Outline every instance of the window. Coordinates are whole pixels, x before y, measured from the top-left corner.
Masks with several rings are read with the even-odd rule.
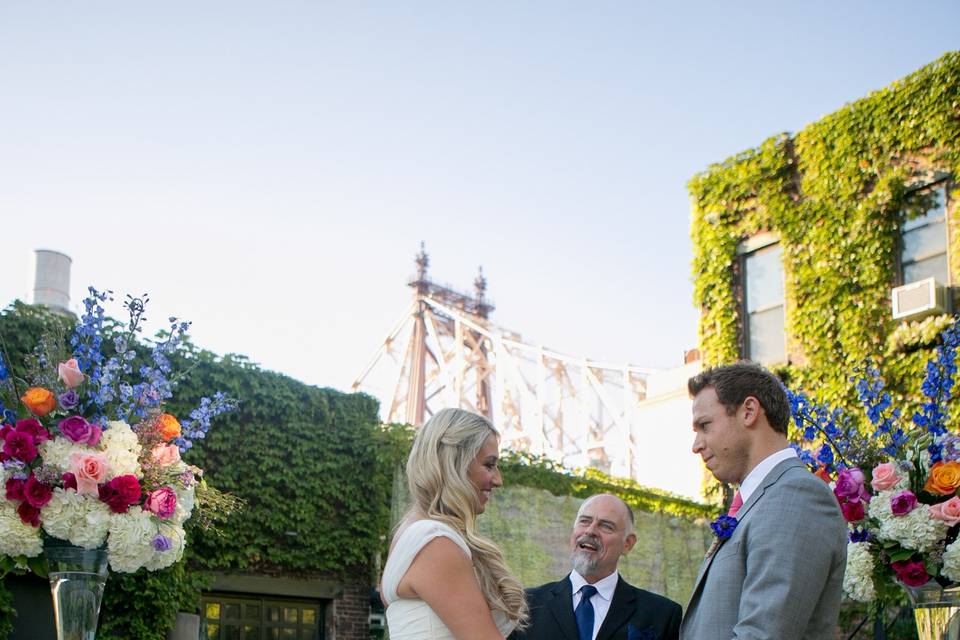
[[[946,206],[946,191],[944,182],[933,187],[918,191],[908,200],[901,228],[901,249],[900,260],[902,285],[932,277],[942,284],[950,284],[947,254]]]
[[[744,273],[746,327],[746,357],[763,364],[780,363],[786,361],[785,344],[784,288],[782,261],[782,247],[778,244],[771,244],[746,254],[743,261]]]
[[[205,594],[202,599],[201,638],[208,640],[322,640],[324,636],[321,624],[323,617],[323,605],[319,602],[267,599],[252,597],[221,596],[217,594]]]

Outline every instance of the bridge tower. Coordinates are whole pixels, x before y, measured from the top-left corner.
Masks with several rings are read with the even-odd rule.
[[[369,381],[378,370],[392,367],[392,392],[373,393],[381,399],[385,422],[404,422],[418,427],[442,407],[459,407],[487,416],[501,433],[503,447],[548,457],[567,467],[594,467],[621,477],[635,477],[637,436],[634,432],[638,405],[646,397],[646,378],[653,370],[630,365],[603,363],[563,354],[541,345],[526,343],[519,334],[498,327],[489,319],[494,306],[487,296],[487,281],[480,269],[471,295],[437,283],[428,277],[429,258],[421,244],[415,276],[408,284],[413,291],[413,302],[353,385],[353,390],[369,390]]]

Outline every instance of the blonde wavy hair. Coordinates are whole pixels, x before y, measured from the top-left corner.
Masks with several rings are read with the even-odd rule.
[[[523,625],[528,620],[528,609],[522,585],[510,572],[498,547],[489,540],[477,533],[475,523],[481,504],[477,489],[468,478],[469,465],[476,459],[485,441],[491,435],[500,436],[488,420],[481,416],[464,410],[448,408],[440,411],[428,420],[416,435],[406,467],[407,480],[412,499],[411,512],[448,524],[461,534],[471,551],[474,568],[483,594],[492,611],[501,611],[506,617]]]

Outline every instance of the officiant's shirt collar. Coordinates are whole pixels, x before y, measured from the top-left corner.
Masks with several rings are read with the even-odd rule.
[[[769,456],[763,460],[751,471],[740,485],[739,490],[744,503],[748,501],[750,497],[776,465],[785,460],[798,457],[796,451],[792,448],[788,447]]]
[[[597,590],[597,595],[601,596],[607,602],[611,601],[619,578],[619,572],[615,570],[612,574],[592,584]],[[583,585],[589,584],[585,578],[580,575],[577,571],[573,570],[570,575],[570,580],[572,584],[572,592],[577,600],[579,599],[579,591]]]

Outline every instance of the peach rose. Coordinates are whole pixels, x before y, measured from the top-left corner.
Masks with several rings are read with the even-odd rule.
[[[168,441],[181,435],[181,426],[177,419],[171,414],[164,413],[159,416],[157,422],[157,428],[163,440]]]
[[[960,498],[955,496],[945,502],[939,503],[930,507],[929,512],[932,517],[945,523],[952,527],[960,522]]]
[[[102,454],[92,454],[76,452],[70,456],[70,471],[74,473],[77,484],[77,494],[99,495],[98,484],[104,481],[109,469],[106,456]]]
[[[57,401],[55,395],[47,389],[40,387],[32,387],[27,389],[23,396],[20,399],[35,416],[40,417],[44,417],[56,408]]]
[[[179,449],[176,445],[170,444],[161,444],[154,447],[151,452],[153,459],[160,465],[165,466],[169,466],[179,461],[180,459]]]
[[[924,490],[930,493],[940,495],[949,495],[954,493],[960,485],[960,463],[953,461],[947,462],[938,462],[933,465],[930,470],[930,474],[924,486]]]
[[[58,365],[58,375],[68,389],[72,389],[80,385],[84,380],[85,376],[80,370],[76,359],[72,358]]]
[[[888,489],[896,484],[901,479],[897,473],[897,466],[893,463],[888,462],[879,464],[873,469],[872,474],[871,486],[876,491],[882,491]]]

